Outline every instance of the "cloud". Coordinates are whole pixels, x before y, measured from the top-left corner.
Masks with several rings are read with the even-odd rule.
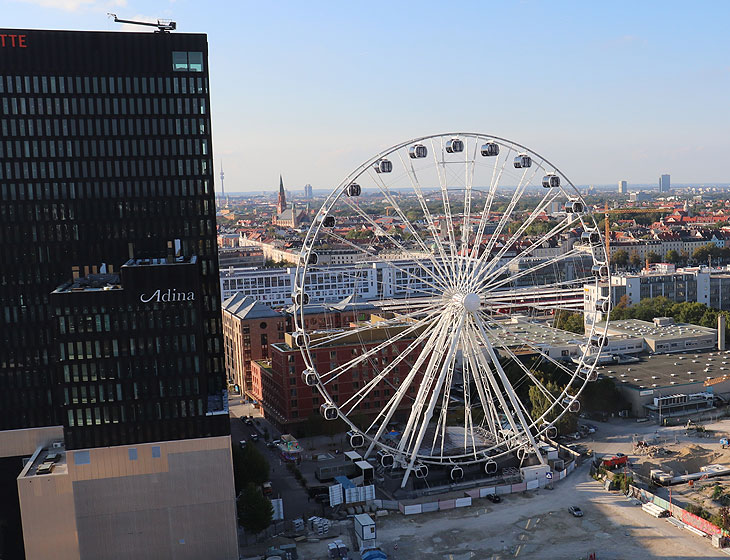
[[[36,0],[15,0],[24,3],[37,5],[46,8],[57,9],[69,12],[74,12],[82,10],[91,9],[97,11],[103,11],[118,7],[123,7],[127,5],[127,0]]]

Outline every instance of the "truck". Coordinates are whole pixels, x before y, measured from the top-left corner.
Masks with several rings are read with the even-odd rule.
[[[617,453],[613,455],[608,454],[598,457],[594,460],[594,466],[598,467],[602,466],[607,469],[612,470],[616,468],[621,467],[628,465],[628,457],[621,453]]]

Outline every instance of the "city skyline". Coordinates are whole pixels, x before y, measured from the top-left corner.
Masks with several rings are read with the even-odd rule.
[[[126,30],[106,17],[107,10],[131,19],[173,18],[180,32],[209,32],[210,49],[216,191],[221,160],[225,168],[228,193],[275,188],[279,172],[290,186],[312,185],[314,190],[331,189],[360,163],[391,145],[418,135],[452,130],[495,134],[524,144],[556,163],[575,184],[614,184],[621,176],[633,184],[654,184],[659,173],[671,173],[674,184],[727,182],[714,163],[729,147],[721,132],[730,121],[726,114],[706,110],[722,104],[730,76],[722,55],[728,45],[720,24],[728,7],[712,4],[713,19],[704,18],[706,10],[672,4],[662,12],[647,6],[623,4],[585,9],[575,3],[543,4],[530,1],[499,6],[420,4],[417,13],[412,7],[323,5],[315,9],[294,4],[271,6],[257,4],[213,5],[203,12],[190,2],[99,2],[80,0],[29,0],[6,3],[6,22],[9,27],[92,30]],[[656,83],[667,85],[659,92]]]

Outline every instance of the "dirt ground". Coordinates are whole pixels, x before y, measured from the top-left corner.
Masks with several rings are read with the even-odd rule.
[[[711,547],[710,541],[675,527],[664,520],[651,517],[624,496],[605,492],[600,485],[589,477],[586,464],[564,481],[556,484],[554,489],[506,496],[500,505],[479,499],[471,508],[405,517],[397,513],[376,520],[378,542],[391,560],[494,560],[515,559],[553,560],[586,558],[594,551],[598,560],[670,559],[675,560],[726,558],[725,554]],[[326,558],[326,542],[299,544],[300,557],[308,559]],[[572,517],[566,508],[577,504],[586,514],[581,518]]]

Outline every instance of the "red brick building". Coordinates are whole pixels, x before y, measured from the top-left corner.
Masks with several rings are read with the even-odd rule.
[[[301,378],[305,365],[300,350],[293,347],[292,335],[286,334],[284,342],[271,345],[271,359],[267,361],[256,361],[252,363],[252,386],[262,388],[258,396],[266,417],[281,428],[306,421],[311,414],[319,414],[323,399],[316,388],[307,386]],[[419,331],[410,336],[392,342],[372,357],[347,370],[327,387],[336,403],[344,403],[397,357],[404,353]],[[324,345],[313,350],[317,371],[321,374],[326,373],[379,345],[388,338],[392,338],[397,331],[391,326],[387,331],[374,326],[372,330],[338,340],[331,345]],[[380,411],[392,396],[395,390],[408,375],[421,348],[403,360],[364,398],[355,411],[357,415],[369,416]],[[423,375],[418,372],[399,408],[406,410],[410,408]]]
[[[229,383],[237,384],[243,391],[256,399],[260,398],[261,388],[253,386],[251,378],[251,362],[255,360],[268,359],[270,355],[270,347],[274,343],[283,341],[287,322],[285,315],[274,310],[251,297],[240,294],[235,294],[224,301],[222,306],[223,320],[223,335],[225,354],[225,367]]]

